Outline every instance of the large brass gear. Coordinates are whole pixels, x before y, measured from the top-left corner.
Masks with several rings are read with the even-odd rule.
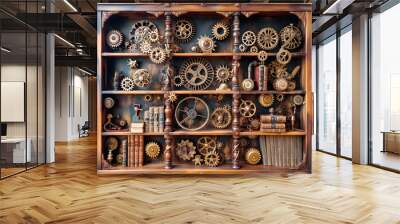
[[[178,42],[184,43],[190,41],[193,36],[195,35],[196,31],[195,26],[189,21],[185,19],[178,19],[175,24],[174,35]]]
[[[112,31],[108,32],[106,39],[106,42],[109,47],[113,49],[119,48],[122,44],[124,40],[123,35],[120,31],[116,30],[110,30]]]
[[[301,32],[300,29],[292,24],[289,25],[284,27],[280,32],[280,38],[283,46],[287,49],[292,50],[297,48],[301,45],[303,37]]]
[[[216,68],[216,70],[215,75],[217,80],[220,82],[224,83],[228,81],[228,80],[232,78],[232,73],[226,65],[221,65]]]
[[[264,49],[265,50],[271,50],[275,48],[278,44],[279,42],[279,38],[278,34],[276,30],[270,27],[267,27],[260,30],[257,36],[257,42],[260,48]]]
[[[214,151],[212,151],[208,153],[204,156],[204,161],[207,166],[212,167],[217,167],[219,165],[220,161],[220,156],[216,151],[215,149]]]
[[[208,105],[201,98],[197,97],[190,96],[183,99],[177,104],[175,111],[175,118],[177,123],[181,128],[186,130],[193,131],[198,130],[206,126],[209,120],[210,113]]]
[[[256,107],[255,103],[254,103],[250,100],[242,100],[242,101],[239,107],[239,111],[242,117],[250,118],[251,117],[255,115],[256,111]]]
[[[210,37],[206,35],[202,36],[198,39],[198,45],[201,51],[206,53],[210,53],[214,51],[215,51],[216,45],[215,41]]]
[[[152,49],[150,53],[150,59],[153,63],[158,64],[164,63],[166,59],[167,56],[165,50],[160,47],[156,47]]]
[[[134,82],[130,77],[126,77],[122,79],[120,85],[121,89],[125,91],[131,91],[133,90],[135,85],[134,86]]]
[[[249,47],[254,45],[256,43],[257,39],[256,34],[252,31],[245,31],[242,35],[242,42],[244,45]]]
[[[259,150],[256,148],[250,148],[246,151],[245,155],[245,159],[247,163],[251,165],[255,165],[259,163],[261,159],[261,155],[260,150]]]
[[[145,148],[145,152],[148,157],[152,159],[154,159],[158,157],[160,153],[160,146],[155,142],[150,142],[146,144]]]
[[[222,129],[226,128],[231,124],[232,120],[232,115],[228,107],[217,107],[213,112],[211,115],[211,121],[212,125],[216,128]]]
[[[190,160],[195,156],[196,152],[196,148],[193,143],[189,140],[181,140],[179,144],[178,142],[176,149],[176,153],[179,158],[183,160]]]
[[[197,149],[200,154],[204,156],[208,153],[212,151],[216,150],[217,145],[216,140],[210,137],[206,136],[198,139],[197,144]]]
[[[155,31],[158,33],[158,29],[156,25],[152,22],[148,20],[140,20],[132,25],[132,28],[130,34],[130,40],[135,43],[139,43],[146,40],[149,41],[150,32]]]
[[[229,27],[227,23],[223,22],[218,22],[212,27],[212,31],[213,37],[217,40],[223,40],[227,38],[229,34]]]
[[[149,85],[151,81],[151,76],[148,70],[146,69],[137,69],[134,73],[132,78],[135,85],[140,87],[144,87]]]
[[[210,86],[213,81],[214,77],[214,71],[212,65],[206,60],[202,58],[191,58],[184,62],[180,68],[179,75],[183,77],[184,78],[185,88],[191,89],[195,90],[206,89]]]

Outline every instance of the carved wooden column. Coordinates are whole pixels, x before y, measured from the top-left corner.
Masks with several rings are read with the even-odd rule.
[[[168,91],[164,93],[165,113],[165,125],[164,134],[165,142],[164,157],[165,169],[172,169],[172,158],[174,147],[172,136],[169,134],[172,130],[172,125],[173,107],[172,103],[168,100],[169,92],[171,89],[173,76],[174,76],[173,72],[174,70],[171,64],[171,55],[167,61],[165,66],[165,70],[168,74],[167,73],[168,79],[168,83],[163,90]],[[173,39],[172,22],[172,18],[171,13],[167,12],[165,15],[165,47],[172,50]]]
[[[239,82],[240,56],[235,54],[239,52],[240,36],[240,22],[239,18],[240,12],[235,12],[233,20],[233,50],[234,54],[232,64],[233,73],[232,82],[233,97],[232,106],[233,120],[232,127],[233,133],[232,158],[233,168],[236,169],[240,168],[239,162],[240,146],[240,115],[239,111],[240,99],[240,86]]]

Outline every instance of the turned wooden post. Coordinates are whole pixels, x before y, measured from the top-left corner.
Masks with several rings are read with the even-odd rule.
[[[239,90],[240,90],[239,78],[240,60],[240,56],[235,54],[239,52],[240,36],[240,24],[239,17],[240,13],[236,12],[233,16],[234,16],[233,21],[233,50],[234,54],[232,64],[233,73],[232,82],[233,97],[232,106],[233,120],[232,127],[233,133],[232,156],[232,166],[235,170],[240,168],[239,160],[240,148],[240,115],[239,111],[240,99],[240,94]]]
[[[164,134],[165,142],[164,157],[165,169],[172,169],[172,158],[174,147],[172,136],[169,134],[172,130],[172,125],[173,107],[172,103],[168,99],[169,92],[164,93],[165,115],[165,125]],[[167,12],[165,14],[165,43],[167,48],[172,49],[173,42],[172,19],[171,13]],[[164,89],[165,91],[171,90],[172,82],[170,81]],[[170,63],[171,58],[170,56],[166,63],[166,66],[171,67],[171,61]],[[169,74],[169,79],[172,80],[174,74]],[[173,69],[169,70],[173,72]]]

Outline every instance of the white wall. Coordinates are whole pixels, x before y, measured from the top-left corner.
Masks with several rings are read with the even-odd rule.
[[[88,78],[76,68],[68,67],[56,67],[55,100],[55,141],[67,141],[79,138],[78,128],[78,124],[83,125],[84,122],[88,120]]]

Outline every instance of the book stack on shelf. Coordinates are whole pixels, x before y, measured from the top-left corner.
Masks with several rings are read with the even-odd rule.
[[[99,21],[98,75],[99,103],[101,107],[98,111],[98,174],[137,173],[208,174],[311,171],[312,98],[311,87],[311,4],[296,3],[292,4],[245,3],[241,4],[194,3],[158,4],[133,3],[119,4],[106,3],[98,5]]]

